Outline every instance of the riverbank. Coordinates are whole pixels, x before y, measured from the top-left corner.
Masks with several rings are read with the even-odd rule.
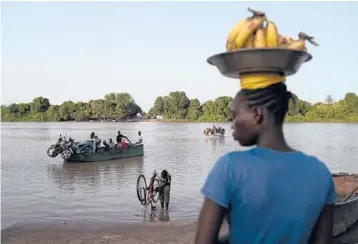
[[[219,123],[231,123],[227,121],[201,121],[197,120],[175,119],[161,119],[163,120],[155,119],[144,119],[137,121],[133,122],[121,121],[92,121],[88,120],[84,121],[73,121],[75,120],[69,121],[6,121],[4,120],[0,122],[15,123],[83,123],[81,122],[88,123],[137,123],[141,122],[160,123],[179,123],[177,124],[184,123],[214,123],[212,124]],[[357,124],[358,122],[358,118],[350,120],[325,119],[312,119],[296,118],[290,117],[285,120],[285,123],[336,123]]]
[[[197,221],[189,220],[187,221],[153,222],[132,224],[118,223],[87,222],[81,223],[74,222],[70,223],[63,222],[57,223],[32,223],[15,225],[2,231],[2,236],[1,243],[6,244],[20,244],[25,243],[29,244],[33,243],[40,244],[78,244],[82,243],[91,244],[113,244],[115,243],[128,244],[149,243],[147,244],[168,243],[186,244],[194,242]],[[349,244],[358,243],[358,224],[342,235],[335,238],[334,244],[342,243]],[[223,235],[227,233],[227,226],[224,225],[220,234]]]

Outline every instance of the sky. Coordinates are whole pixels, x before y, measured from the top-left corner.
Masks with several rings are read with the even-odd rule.
[[[336,100],[342,99],[347,92],[354,92],[358,94],[358,77],[352,72],[357,69],[358,45],[358,33],[355,28],[358,21],[358,2],[152,2],[79,2],[75,3],[67,2],[48,3],[3,2],[1,7],[2,55],[2,76],[1,103],[7,105],[11,103],[28,102],[38,96],[48,97],[51,104],[59,104],[70,99],[75,102],[103,98],[105,94],[113,92],[128,92],[144,110],[148,110],[153,104],[156,97],[166,95],[173,91],[185,91],[189,98],[197,98],[202,102],[220,96],[233,96],[240,88],[239,80],[223,77],[215,67],[208,64],[206,60],[210,56],[225,51],[225,42],[230,29],[240,20],[249,16],[248,7],[266,12],[268,18],[276,23],[280,34],[297,37],[298,32],[302,31],[313,36],[320,46],[315,47],[307,43],[308,51],[313,55],[313,59],[302,66],[298,73],[286,78],[288,88],[302,99],[312,102],[323,101],[329,93]]]

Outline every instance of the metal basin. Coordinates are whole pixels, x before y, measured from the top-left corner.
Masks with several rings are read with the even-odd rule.
[[[242,49],[238,51],[222,53],[212,56],[207,60],[209,64],[215,65],[224,76],[232,78],[239,78],[241,74],[256,73],[273,73],[288,76],[295,74],[303,63],[312,59],[312,55],[306,52],[279,48],[264,48],[262,49]]]

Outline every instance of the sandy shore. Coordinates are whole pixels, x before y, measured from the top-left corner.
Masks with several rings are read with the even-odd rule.
[[[162,243],[176,243],[181,244],[194,242],[196,227],[196,221],[173,221],[169,222],[155,222],[130,224],[120,223],[104,223],[100,222],[70,223],[63,222],[57,223],[31,223],[14,225],[2,231],[2,244],[20,244],[24,243],[49,244],[110,244],[119,243],[123,244]],[[358,226],[357,226],[345,234],[336,239],[335,243],[358,243]],[[225,234],[227,230],[227,225],[222,228],[221,234]]]

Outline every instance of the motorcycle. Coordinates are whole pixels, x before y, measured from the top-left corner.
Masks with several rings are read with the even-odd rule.
[[[65,140],[65,141],[62,152],[61,153],[61,157],[65,160],[69,159],[74,153],[73,149],[72,149],[74,145],[74,141],[71,137],[67,140]]]
[[[67,140],[66,136],[62,136],[60,133],[60,138],[59,138],[57,143],[53,145],[50,146],[47,151],[47,155],[50,157],[56,157],[59,153],[64,160],[65,160],[69,159],[72,155],[76,154],[87,153],[91,153],[92,149],[90,143],[87,141],[79,142],[75,142],[70,136]]]
[[[60,133],[60,136],[56,144],[50,146],[47,151],[47,155],[50,157],[55,157],[60,153],[63,151],[65,139]]]

